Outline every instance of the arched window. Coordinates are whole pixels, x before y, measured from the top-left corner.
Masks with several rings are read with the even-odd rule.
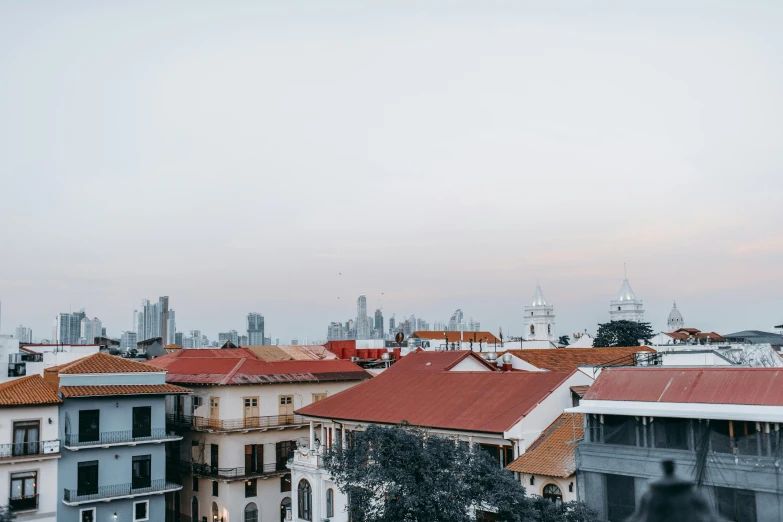
[[[549,334],[553,333],[551,331],[551,325],[548,325],[547,330],[548,328],[548,334]]]
[[[530,334],[533,335],[535,334],[535,327],[534,325],[530,325]]]
[[[311,486],[306,479],[302,479],[298,485],[298,517],[303,520],[312,521],[312,491]]]
[[[192,500],[191,507],[191,520],[198,521],[199,519],[199,506],[198,499],[194,496]]]
[[[553,502],[558,503],[562,503],[562,493],[559,487],[553,484],[546,484],[543,489],[543,498],[550,500]]]
[[[219,519],[219,513],[218,506],[215,501],[212,504],[212,515],[213,521]]]
[[[327,489],[326,498],[326,516],[329,518],[334,517],[334,492],[332,488]]]
[[[258,522],[258,509],[255,503],[250,502],[244,509],[244,522]]]
[[[287,516],[291,511],[291,497],[285,497],[282,501],[280,507],[280,522],[284,522],[291,517]]]

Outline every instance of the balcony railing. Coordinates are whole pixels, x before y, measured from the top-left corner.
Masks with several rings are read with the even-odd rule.
[[[178,435],[169,435],[164,428],[155,428],[150,431],[150,436],[139,436],[131,430],[105,432],[101,432],[97,440],[93,437],[87,437],[91,440],[84,440],[84,437],[80,438],[78,434],[66,434],[64,441],[65,447],[73,447],[96,446],[112,444],[137,443],[141,443],[157,441],[176,440],[182,438]]]
[[[58,454],[60,451],[60,440],[51,440],[49,441],[36,441],[32,442],[4,444],[0,445],[0,459],[4,459],[24,457],[31,457],[41,455]]]
[[[173,414],[167,414],[167,423],[171,426],[188,429],[207,431],[230,431],[253,430],[257,429],[262,430],[278,428],[297,427],[307,423],[301,415],[277,415],[269,416],[247,417],[239,419],[215,419],[208,417],[193,416]]]
[[[9,507],[10,511],[14,512],[23,511],[34,510],[38,508],[38,495],[30,495],[32,496],[18,497],[14,498],[14,497],[9,498]]]
[[[266,463],[256,468],[236,467],[230,468],[216,467],[206,464],[184,461],[172,461],[168,462],[173,466],[178,464],[182,474],[191,475],[218,480],[238,480],[275,474],[288,473],[289,471],[285,464],[281,462]]]
[[[64,496],[63,498],[65,503],[79,503],[102,500],[110,500],[114,498],[128,497],[179,490],[183,486],[161,479],[151,481],[149,487],[145,487],[133,488],[131,483],[104,486],[100,486],[88,492],[82,491],[81,495],[78,489],[64,489]]]

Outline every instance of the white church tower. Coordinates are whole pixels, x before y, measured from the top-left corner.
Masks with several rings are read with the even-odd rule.
[[[531,305],[525,307],[524,328],[524,340],[529,341],[555,341],[555,318],[553,305],[547,302],[542,292],[541,288],[537,284]]]
[[[643,316],[644,312],[641,300],[637,299],[630,286],[628,279],[625,278],[619,293],[615,300],[610,301],[610,321],[626,320],[637,322],[643,322],[644,318]]]
[[[668,328],[667,332],[674,332],[681,328],[684,328],[684,319],[680,311],[677,309],[676,302],[674,302],[673,308],[668,317],[667,324]]]

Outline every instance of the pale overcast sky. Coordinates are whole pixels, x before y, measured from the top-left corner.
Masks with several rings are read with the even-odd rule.
[[[367,293],[369,313],[382,303],[384,312],[446,321],[457,307],[494,332],[521,333],[521,315],[538,281],[557,312],[557,334],[569,334],[608,320],[608,302],[620,289],[625,261],[630,282],[655,329],[661,329],[675,299],[689,326],[726,333],[783,324],[783,3],[743,1],[554,2],[414,1],[37,2],[5,0],[0,5],[0,290],[3,334],[20,323],[33,327],[35,339],[49,338],[55,314],[82,307],[102,320],[112,336],[132,327],[132,312],[141,299],[169,295],[181,332],[198,327],[211,338],[231,328],[243,331],[246,312],[262,312],[271,337],[324,339],[329,321],[355,317],[357,295]]]

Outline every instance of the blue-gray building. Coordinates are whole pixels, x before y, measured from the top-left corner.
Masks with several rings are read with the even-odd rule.
[[[58,469],[58,522],[132,522],[163,521],[166,517],[166,494],[175,494],[183,486],[166,479],[166,443],[181,440],[181,436],[166,433],[165,395],[190,393],[186,389],[165,383],[165,370],[142,363],[102,353],[98,353],[67,364],[45,370],[45,380],[58,386],[63,402],[58,415],[63,450]]]

